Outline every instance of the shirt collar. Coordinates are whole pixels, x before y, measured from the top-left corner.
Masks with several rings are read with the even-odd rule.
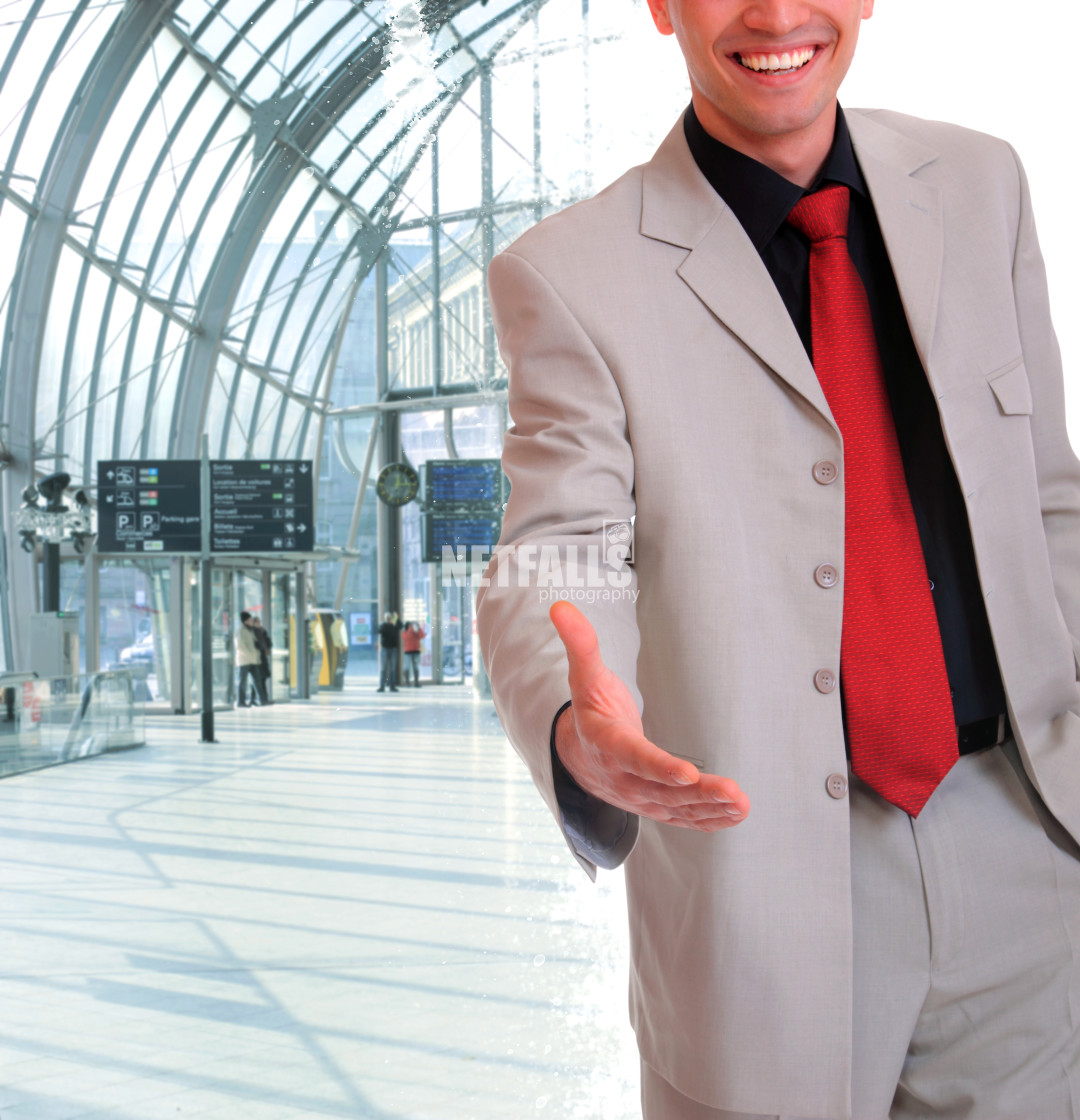
[[[846,185],[864,197],[869,194],[856,160],[844,114],[838,104],[833,144],[818,180],[807,190],[788,180],[762,163],[726,145],[709,135],[700,123],[691,104],[684,117],[684,133],[693,158],[704,176],[734,213],[759,254],[781,227],[792,209],[804,195],[811,193],[827,181]]]

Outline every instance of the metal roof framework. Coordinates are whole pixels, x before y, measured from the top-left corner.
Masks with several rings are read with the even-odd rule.
[[[435,244],[472,223],[480,230],[464,247],[481,268],[497,246],[499,215],[539,214],[557,193],[523,155],[520,192],[496,186],[491,125],[485,127],[481,197],[476,207],[441,216],[432,143],[454,109],[477,96],[490,121],[492,74],[502,52],[523,59],[541,0],[27,0],[0,9],[0,313],[5,324],[0,359],[2,509],[17,509],[22,489],[39,474],[63,468],[77,483],[93,488],[98,458],[197,457],[203,432],[210,432],[212,455],[224,457],[318,457],[332,401],[335,371],[358,291],[373,270],[393,259],[394,233],[429,228]],[[0,577],[7,591],[3,642],[8,665],[27,647],[25,603],[36,601],[36,569],[6,526]],[[463,404],[500,398],[495,352],[486,322],[482,365],[470,384],[432,385],[428,408],[456,392]],[[418,195],[417,169],[427,161],[430,198]],[[410,408],[407,396],[383,384],[379,395]]]

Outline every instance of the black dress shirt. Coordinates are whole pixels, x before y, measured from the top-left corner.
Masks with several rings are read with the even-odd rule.
[[[947,450],[934,397],[914,345],[876,215],[854,153],[844,115],[838,106],[834,142],[818,181],[807,191],[755,160],[715,140],[704,131],[691,106],[684,119],[685,136],[698,167],[739,220],[769,272],[812,359],[808,240],[785,220],[797,201],[827,181],[849,186],[851,201],[848,234],[849,252],[866,288],[907,480],[933,594],[957,725],[963,725],[1005,712],[1004,693],[976,569],[966,511],[954,469]]]

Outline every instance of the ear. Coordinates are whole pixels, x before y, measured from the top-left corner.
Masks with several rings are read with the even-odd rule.
[[[664,35],[670,35],[674,33],[674,28],[668,12],[668,0],[648,0],[649,8],[658,31]],[[871,5],[874,0],[867,0]]]

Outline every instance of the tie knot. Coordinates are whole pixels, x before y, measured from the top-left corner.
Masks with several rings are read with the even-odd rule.
[[[802,198],[791,211],[786,220],[814,243],[837,237],[846,237],[849,211],[849,188],[842,185],[831,185]]]

